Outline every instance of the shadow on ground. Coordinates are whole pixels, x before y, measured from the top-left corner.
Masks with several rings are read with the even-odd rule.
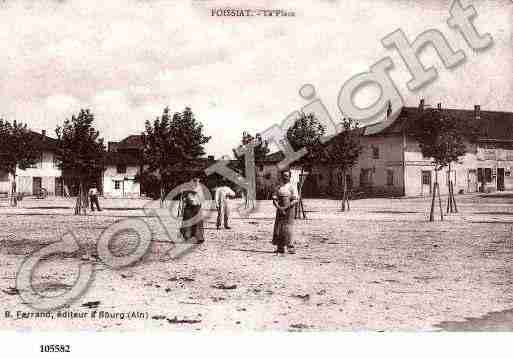
[[[435,327],[445,331],[513,331],[513,309],[509,309],[504,311],[492,312],[478,318],[467,318],[466,320],[458,322],[456,321],[451,321],[443,322],[435,326]]]

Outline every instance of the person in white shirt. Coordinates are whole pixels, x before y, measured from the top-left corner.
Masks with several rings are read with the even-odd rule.
[[[231,229],[229,225],[229,211],[228,198],[232,198],[235,197],[235,192],[229,187],[225,185],[220,185],[222,186],[217,187],[215,191],[215,202],[217,210],[217,229],[219,230],[221,227],[222,218],[224,223],[224,228]]]
[[[100,211],[101,211],[98,199],[98,196],[99,192],[97,188],[95,183],[94,182],[92,186],[89,190],[89,197],[91,209],[94,213],[94,205],[96,205],[97,210]]]

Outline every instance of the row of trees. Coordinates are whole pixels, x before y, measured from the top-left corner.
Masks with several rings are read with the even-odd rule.
[[[165,108],[162,115],[152,122],[147,121],[145,131],[142,135],[144,147],[142,153],[141,166],[145,171],[141,177],[157,172],[161,190],[161,200],[165,197],[165,184],[177,180],[173,178],[170,169],[178,164],[186,166],[189,162],[204,155],[204,146],[211,138],[204,135],[202,124],[197,121],[191,109],[187,107],[181,112],[177,112],[171,115],[169,108]],[[74,209],[75,214],[86,214],[88,198],[87,189],[97,177],[105,167],[105,157],[106,151],[103,139],[98,130],[94,126],[94,115],[89,109],[82,109],[79,113],[64,121],[62,125],[57,127],[55,131],[57,138],[55,151],[56,159],[62,171],[69,177],[78,180],[78,193]],[[17,168],[24,170],[35,164],[40,158],[41,151],[39,135],[29,130],[28,125],[12,121],[0,120],[0,138],[2,138],[2,150],[0,154],[0,170],[10,174],[12,180],[11,199],[11,205],[17,205],[16,176]]]
[[[435,172],[435,179],[432,192],[429,220],[434,221],[435,202],[437,196],[440,208],[440,217],[443,221],[443,214],[439,183],[439,173],[443,168],[448,168],[448,185],[447,213],[457,212],[457,206],[454,194],[454,185],[451,173],[451,165],[458,162],[466,152],[467,143],[476,141],[478,132],[475,123],[468,123],[459,118],[452,116],[439,105],[438,108],[422,109],[418,117],[409,120],[404,129],[404,135],[408,135],[418,142],[421,151],[424,158],[431,158]],[[345,118],[341,120],[342,131],[325,145],[321,142],[326,130],[313,114],[302,113],[293,125],[287,130],[287,139],[295,151],[305,147],[308,153],[293,165],[300,167],[301,179],[305,170],[309,170],[316,164],[323,164],[339,170],[342,176],[342,196],[341,211],[349,210],[350,192],[348,188],[347,175],[357,162],[362,150],[361,139],[362,132],[357,121]],[[255,161],[263,160],[269,151],[268,144],[257,135],[255,139],[249,133],[243,133],[242,145],[252,142],[256,144],[255,151]],[[302,200],[298,206],[304,217],[304,210]],[[244,165],[243,159],[239,159],[242,170]],[[301,198],[302,184],[300,180],[299,189]]]
[[[439,104],[437,108],[430,108],[423,110],[417,121],[411,121],[406,125],[406,130],[419,144],[422,155],[426,158],[431,158],[434,166],[435,174],[435,179],[432,192],[431,204],[429,220],[434,222],[434,217],[436,198],[438,196],[439,207],[440,211],[440,219],[443,220],[443,215],[442,202],[440,197],[439,176],[439,172],[446,167],[448,168],[448,177],[447,184],[448,188],[447,213],[453,213],[457,212],[457,206],[454,194],[454,185],[451,173],[451,165],[459,160],[466,152],[467,143],[475,141],[477,139],[479,131],[475,123],[470,123],[459,118],[452,116],[447,112],[443,110]]]
[[[161,204],[168,190],[187,179],[177,177],[176,165],[184,168],[205,154],[204,146],[211,138],[204,134],[203,126],[195,117],[191,109],[187,107],[181,112],[171,113],[170,109],[166,107],[161,115],[152,122],[146,121],[145,130],[142,134],[143,145],[140,181],[153,176],[159,183]],[[358,123],[350,118],[341,120],[342,132],[324,145],[321,140],[325,134],[325,129],[313,114],[303,113],[287,131],[287,139],[295,151],[305,147],[309,152],[294,164],[301,168],[301,173],[319,163],[339,169],[342,173],[343,187],[342,210],[349,210],[349,199],[346,175],[357,162],[362,149]],[[63,125],[56,128],[57,142],[57,159],[63,172],[79,180],[79,189],[75,207],[75,214],[85,214],[87,206],[87,182],[104,168],[105,148],[103,140],[94,125],[94,115],[88,109],[82,109],[79,113],[64,121]],[[433,221],[436,196],[438,195],[441,219],[443,218],[438,180],[438,172],[448,166],[450,173],[452,163],[457,162],[466,150],[466,142],[474,140],[477,132],[475,128],[457,118],[451,117],[440,108],[423,110],[417,119],[407,124],[406,131],[419,143],[423,157],[432,158],[435,169],[435,179],[429,220]],[[0,136],[3,142],[0,157],[0,170],[9,173],[13,180],[11,202],[16,206],[16,168],[26,169],[35,163],[40,157],[40,151],[37,146],[36,134],[29,130],[26,124],[0,120]],[[269,143],[263,140],[260,135],[253,136],[245,131],[242,137],[241,146],[253,145],[256,162],[263,161],[270,151]],[[447,212],[457,211],[452,179],[448,178],[449,193],[447,207]],[[238,152],[234,151],[238,163],[237,168],[244,177],[244,159]]]
[[[301,193],[305,171],[309,171],[316,164],[322,164],[333,169],[337,168],[341,171],[343,180],[342,211],[349,210],[349,193],[346,175],[356,163],[362,150],[360,139],[361,131],[358,130],[358,123],[351,119],[341,119],[342,132],[327,143],[323,143],[322,139],[326,134],[326,129],[313,114],[302,113],[287,131],[287,140],[295,151],[305,148],[308,153],[292,165],[299,168],[300,172],[299,192],[300,198],[297,209],[299,215],[305,216]],[[255,162],[262,162],[270,151],[269,144],[257,133],[255,137],[244,131],[240,147],[253,143]],[[233,151],[237,159],[239,173],[244,174],[244,158],[235,150]]]
[[[87,199],[86,185],[85,181],[103,168],[103,161],[105,150],[103,139],[99,138],[99,132],[93,127],[94,115],[88,110],[81,110],[78,115],[74,115],[69,119],[65,120],[62,126],[57,126],[55,131],[57,136],[56,149],[56,159],[61,169],[70,176],[76,178],[79,183],[79,192],[74,210],[76,214],[85,214]],[[41,150],[40,146],[46,139],[41,139],[40,135],[30,130],[26,124],[15,121],[11,122],[4,120],[0,120],[0,138],[2,138],[2,149],[0,155],[0,170],[9,174],[12,180],[10,200],[12,205],[16,207],[18,198],[16,184],[17,168],[24,170],[36,164],[41,157]]]

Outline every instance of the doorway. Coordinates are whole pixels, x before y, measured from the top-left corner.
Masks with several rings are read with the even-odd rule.
[[[41,193],[42,187],[42,178],[40,177],[33,177],[32,190],[32,194],[34,195],[38,195]]]
[[[55,196],[63,196],[64,194],[63,186],[64,188],[64,186],[62,177],[56,177],[55,180]]]
[[[431,171],[424,170],[422,171],[421,172],[421,194],[422,196],[426,195],[430,195],[432,186],[431,187],[432,177]]]
[[[467,192],[471,192],[470,193],[479,191],[478,190],[478,178],[476,169],[469,169],[468,172],[468,185]]]
[[[497,190],[500,191],[504,191],[505,189],[505,173],[504,168],[497,168]]]

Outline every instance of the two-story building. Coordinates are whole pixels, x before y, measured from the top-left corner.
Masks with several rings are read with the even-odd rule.
[[[408,133],[408,125],[421,115],[424,107],[424,103],[422,99],[418,108],[405,107],[395,116],[377,125],[366,127],[362,142],[364,149],[357,166],[352,170],[352,179],[358,188],[376,193],[399,194],[410,196],[423,196],[431,194],[435,177],[434,167],[431,159],[423,157],[419,145]],[[473,110],[443,109],[448,115],[462,119],[476,126],[479,131],[477,141],[467,144],[467,150],[457,163],[451,164],[451,173],[447,167],[438,172],[441,192],[447,193],[449,177],[453,181],[455,193],[468,193],[480,191],[513,190],[513,178],[510,173],[513,166],[513,113],[493,111],[481,111],[480,105],[476,105]]]
[[[156,172],[154,178],[147,178],[144,180],[138,177],[141,172],[143,141],[141,135],[131,135],[118,142],[109,142],[106,157],[102,183],[104,197],[137,197],[144,196],[155,197],[160,195],[160,183],[156,180],[158,176]],[[210,188],[215,187],[215,183],[219,178],[213,175],[207,177],[204,170],[210,165],[214,163],[214,157],[210,156],[206,158],[199,158],[191,161],[187,165],[177,164],[169,170],[176,175],[173,176],[174,183],[166,183],[166,190],[170,190],[176,185],[190,180],[194,177],[199,177],[206,186]]]
[[[131,135],[119,142],[108,142],[108,149],[105,160],[105,166],[102,179],[103,195],[109,197],[139,197],[141,194],[141,187],[137,177],[140,172],[140,162],[142,145],[142,139],[140,135]]]
[[[394,115],[379,123],[359,129],[361,133],[361,143],[363,149],[357,163],[348,174],[348,182],[353,191],[373,195],[398,196],[426,196],[431,194],[435,180],[435,172],[431,159],[423,157],[418,144],[407,131],[408,124],[420,116],[425,105],[422,100],[418,107],[404,107]],[[452,177],[455,193],[468,193],[482,191],[513,190],[513,112],[481,111],[480,105],[476,105],[473,110],[444,109],[448,114],[477,124],[479,135],[475,143],[467,143],[467,152],[458,162],[451,165],[451,172],[446,168],[438,172],[441,193],[447,193],[449,176]],[[341,193],[343,181],[339,167],[321,164],[310,169],[303,186],[303,196],[308,197],[326,197],[337,196]],[[261,189],[265,187],[267,193],[277,182],[277,164],[284,156],[280,153],[269,155],[267,160],[257,171],[257,188]]]
[[[63,195],[64,187],[64,183],[61,170],[56,159],[57,140],[46,135],[46,130],[41,133],[31,131],[30,135],[34,137],[35,144],[40,152],[39,158],[35,164],[29,168],[23,169],[17,168],[16,175],[17,192],[26,195],[38,195],[44,188],[49,195]],[[11,193],[12,175],[4,172],[0,172],[0,193]]]

